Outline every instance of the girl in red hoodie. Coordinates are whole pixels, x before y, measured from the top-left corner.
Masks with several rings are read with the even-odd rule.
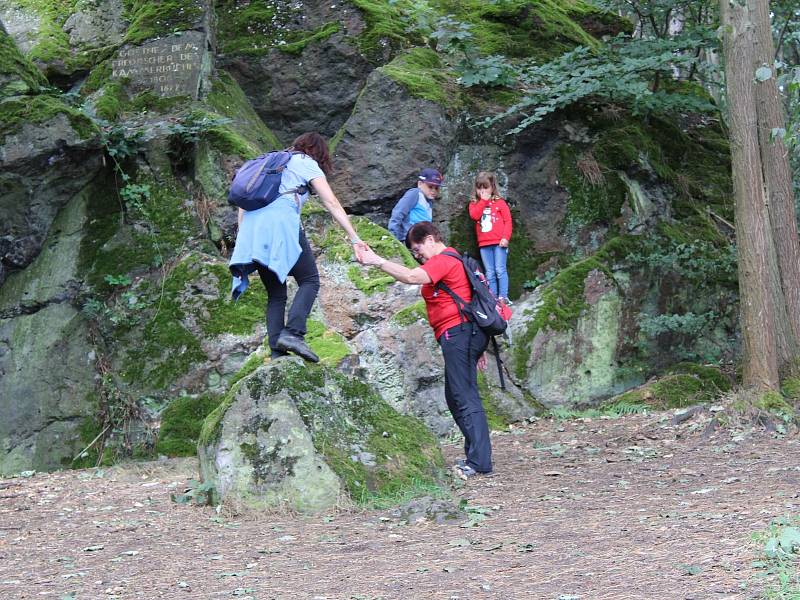
[[[476,233],[482,261],[492,290],[502,301],[509,305],[508,290],[509,280],[506,266],[509,242],[512,231],[512,220],[510,210],[504,199],[499,196],[494,172],[480,172],[476,177],[473,196],[468,206],[470,217],[476,222]]]

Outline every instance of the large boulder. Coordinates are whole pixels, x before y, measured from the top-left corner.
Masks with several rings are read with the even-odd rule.
[[[206,418],[198,447],[202,479],[213,486],[217,499],[254,508],[285,506],[304,512],[316,512],[334,507],[345,494],[357,502],[400,492],[414,485],[437,481],[444,462],[434,436],[416,419],[400,415],[360,380],[347,377],[327,368],[304,365],[298,358],[282,358],[258,369],[235,386],[220,406]]]
[[[446,107],[436,102],[416,96],[379,68],[371,73],[351,115],[345,124],[340,140],[336,146],[334,159],[337,170],[331,184],[343,197],[343,203],[356,213],[368,215],[385,224],[395,203],[406,189],[415,186],[420,169],[427,167],[436,167],[443,171],[450,161],[456,144],[459,124]]]
[[[239,83],[257,112],[285,145],[304,132],[316,131],[329,138],[333,137],[348,117],[372,67],[354,43],[355,37],[366,27],[360,13],[344,3],[334,4],[322,1],[303,2],[302,11],[290,3],[277,9],[275,14],[257,14],[253,7],[230,5],[218,13],[219,24],[220,65],[230,72]],[[249,21],[245,26],[237,20],[246,16]]]

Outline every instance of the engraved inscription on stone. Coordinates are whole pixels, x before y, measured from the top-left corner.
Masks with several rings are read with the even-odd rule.
[[[188,32],[178,36],[173,36],[145,43],[141,46],[134,46],[121,49],[112,63],[112,78],[119,79],[127,78],[134,88],[151,89],[159,95],[164,97],[183,95],[197,97],[206,35],[200,32]]]

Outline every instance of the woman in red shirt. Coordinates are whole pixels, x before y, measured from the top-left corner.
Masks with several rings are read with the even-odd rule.
[[[499,194],[494,173],[481,171],[476,178],[473,196],[468,206],[469,215],[475,223],[478,244],[487,279],[493,292],[502,301],[508,305],[508,293],[509,281],[506,267],[509,243],[512,231],[512,220],[510,210],[506,202]]]
[[[410,284],[422,284],[421,292],[426,304],[428,319],[442,351],[445,365],[445,396],[449,410],[463,435],[466,460],[458,462],[454,467],[457,475],[465,479],[480,473],[492,472],[491,446],[487,420],[479,394],[477,382],[477,368],[485,368],[486,361],[484,354],[488,341],[487,336],[471,322],[464,321],[452,297],[446,291],[436,288],[441,281],[466,302],[472,299],[471,287],[462,263],[459,259],[441,253],[445,251],[457,252],[442,242],[442,235],[431,222],[421,222],[414,225],[407,234],[407,239],[414,257],[423,264],[419,267],[411,269],[378,256],[371,249],[363,251],[360,259],[363,264],[376,266],[399,281]]]

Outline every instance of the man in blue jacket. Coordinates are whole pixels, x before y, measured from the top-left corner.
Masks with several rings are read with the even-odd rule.
[[[418,177],[417,186],[408,190],[399,200],[392,211],[388,226],[389,231],[399,240],[405,244],[408,230],[416,223],[426,221],[432,221],[432,203],[438,195],[440,187],[443,181],[443,176],[437,169],[427,168],[422,170]]]

